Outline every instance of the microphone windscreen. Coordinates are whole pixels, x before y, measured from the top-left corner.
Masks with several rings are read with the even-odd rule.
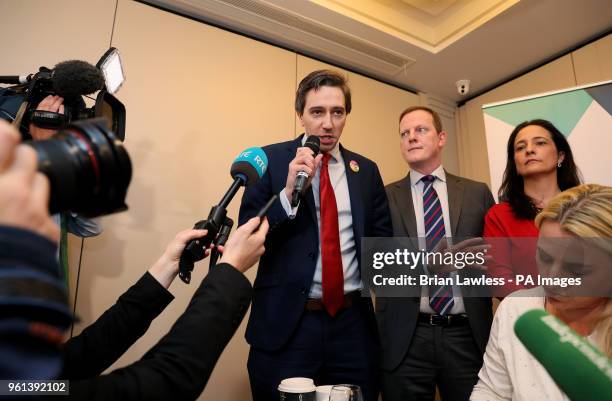
[[[245,185],[250,185],[257,182],[264,174],[267,168],[268,160],[264,151],[259,147],[252,147],[245,150],[236,158],[232,164],[230,173],[233,179],[239,176],[246,180]]]
[[[604,355],[587,341],[558,319],[540,308],[525,313],[517,319],[514,329],[517,336],[531,354],[540,362],[556,383],[567,395],[573,401],[594,401],[608,399],[612,399],[612,362]]]
[[[305,142],[304,147],[307,147],[311,149],[314,154],[315,158],[317,156],[320,150],[320,139],[318,136],[314,135],[309,135]]]
[[[96,92],[104,87],[104,79],[100,70],[94,66],[84,61],[76,60],[71,60],[58,63],[53,70],[52,76],[53,86],[56,93],[64,98],[71,98]]]

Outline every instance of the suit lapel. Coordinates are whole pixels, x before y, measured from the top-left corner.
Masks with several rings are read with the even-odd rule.
[[[312,190],[312,186],[309,186],[305,193],[305,199],[302,200],[306,202],[305,203],[307,208],[310,216],[314,224],[317,225],[316,206],[314,200],[314,195]]]
[[[402,180],[398,184],[399,194],[399,202],[398,209],[403,210],[408,212],[400,213],[405,230],[409,237],[418,237],[416,220],[411,188],[410,173]]]
[[[360,241],[364,234],[364,220],[363,211],[364,207],[361,194],[362,192],[360,176],[359,171],[353,171],[350,167],[350,162],[353,158],[351,152],[345,149],[340,144],[340,150],[344,163],[350,201],[354,233],[358,249],[360,249]]]
[[[447,183],[447,188],[451,226],[451,232],[453,237],[455,237],[457,233],[458,224],[461,213],[464,185],[462,180],[458,177],[448,173],[446,173]]]

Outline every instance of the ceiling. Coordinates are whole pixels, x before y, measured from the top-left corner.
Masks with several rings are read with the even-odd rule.
[[[248,35],[414,91],[427,93],[451,101],[460,102],[564,53],[612,30],[612,3],[608,0],[310,0],[145,0],[144,2]],[[471,81],[468,95],[459,95],[454,82],[467,78]]]

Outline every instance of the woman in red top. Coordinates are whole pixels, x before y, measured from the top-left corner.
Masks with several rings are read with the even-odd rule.
[[[494,257],[488,268],[489,276],[503,278],[505,282],[504,286],[494,287],[495,297],[504,297],[517,290],[531,287],[537,284],[536,276],[538,272],[535,260],[538,231],[534,223],[535,216],[547,205],[549,200],[562,191],[580,184],[579,172],[575,164],[569,144],[563,134],[549,121],[539,119],[521,123],[514,129],[509,138],[507,146],[507,163],[499,193],[500,203],[489,210],[485,218],[484,235],[492,245],[490,254]],[[519,277],[533,277],[534,284]]]

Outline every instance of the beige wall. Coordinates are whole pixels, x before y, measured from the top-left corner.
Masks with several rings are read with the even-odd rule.
[[[309,58],[127,0],[116,2],[105,0],[57,0],[52,8],[44,0],[3,0],[0,4],[0,15],[5,16],[0,32],[4,38],[16,38],[5,42],[0,74],[32,73],[41,65],[51,66],[62,60],[81,59],[94,63],[111,43],[121,50],[128,80],[118,95],[128,109],[126,144],[132,158],[134,174],[128,197],[129,211],[102,218],[106,230],[100,237],[86,240],[83,251],[76,310],[82,321],[75,329],[77,333],[93,321],[153,263],[176,232],[203,218],[229,185],[228,167],[242,148],[290,139],[301,132],[293,112],[293,97],[297,82],[310,71],[326,65]],[[608,36],[475,99],[459,109],[441,99],[424,94],[416,95],[347,71],[355,101],[342,140],[347,147],[377,161],[386,184],[403,177],[407,170],[398,149],[397,116],[406,107],[418,104],[427,105],[440,112],[449,137],[443,163],[449,171],[488,182],[488,164],[481,104],[612,78],[612,37]],[[200,400],[246,400],[250,398],[245,365],[248,347],[244,340],[244,322],[221,358]],[[184,309],[208,267],[205,261],[197,268],[191,286],[176,281],[170,289],[177,298],[153,324],[147,334],[113,366],[123,366],[137,359],[163,335]],[[71,298],[74,302],[81,241],[70,236]],[[237,198],[228,211],[231,216],[237,217],[238,203]],[[248,274],[251,280],[257,272],[253,268]]]
[[[134,2],[120,1],[117,12],[113,45],[121,49],[128,81],[119,94],[128,109],[126,145],[132,157],[134,174],[128,197],[129,212],[103,218],[106,230],[102,236],[86,241],[85,254],[86,271],[82,271],[77,312],[84,319],[79,329],[92,321],[152,264],[176,232],[192,226],[195,221],[205,217],[230,184],[229,167],[234,157],[244,148],[292,138],[293,129],[292,100],[295,77],[295,56],[288,52]],[[222,357],[202,399],[230,400],[247,399],[248,390],[245,364],[247,348],[243,338],[244,324]],[[177,297],[146,333],[113,367],[123,366],[139,358],[165,334],[186,306],[208,268],[205,261],[196,267],[191,286],[176,280],[170,291]],[[237,218],[239,195],[229,209],[229,216]]]
[[[341,140],[342,144],[352,151],[359,153],[377,162],[384,182],[389,183],[399,179],[406,175],[408,169],[399,151],[398,117],[402,110],[409,106],[419,104],[419,96],[414,94],[329,65],[303,56],[298,56],[297,63],[296,81],[298,82],[310,72],[317,69],[328,68],[343,72],[348,78],[352,96],[352,111],[348,117]],[[296,135],[302,134],[303,130],[298,119],[296,117]]]
[[[549,91],[562,89],[584,84],[612,79],[612,34],[603,38],[555,60],[543,66],[474,99],[468,102],[458,109],[458,122],[460,143],[458,145],[460,170],[462,175],[477,180],[490,183],[488,159],[483,115],[481,107],[485,104]],[[499,149],[500,154],[506,149]]]
[[[127,80],[118,95],[128,108],[125,145],[131,156],[134,172],[127,199],[130,210],[102,218],[105,230],[101,236],[84,241],[80,274],[78,268],[82,240],[69,236],[72,303],[79,276],[76,312],[82,321],[75,326],[75,334],[92,322],[150,267],[176,233],[205,217],[230,184],[229,167],[233,159],[243,148],[292,139],[302,130],[296,124],[293,108],[294,91],[299,80],[310,71],[325,66],[318,61],[128,0],[119,0],[115,16],[115,2],[104,0],[97,1],[59,0],[50,8],[45,1],[0,1],[0,14],[6,17],[0,31],[6,38],[24,36],[5,45],[5,54],[19,54],[0,63],[0,74],[29,73],[43,63],[51,67],[61,60],[81,58],[94,64],[111,43],[121,51]],[[403,108],[420,103],[419,96],[353,73],[348,74],[354,97],[354,107],[341,140],[347,147],[377,161],[386,183],[401,178],[407,171],[398,149],[397,116]],[[220,359],[201,400],[230,401],[250,399],[246,363],[248,347],[244,339],[245,320]],[[176,298],[146,333],[112,368],[124,366],[139,358],[165,334],[183,310],[209,267],[206,261],[195,268],[191,286],[177,280],[170,288]],[[237,218],[240,193],[229,209],[229,216]],[[247,275],[252,281],[256,272],[254,267]],[[23,23],[30,20],[27,31],[23,32]]]
[[[447,134],[446,144],[443,150],[443,158],[442,162],[445,169],[451,173],[456,174],[460,174],[459,163],[459,139],[457,134],[456,117],[457,108],[455,103],[432,95],[420,93],[420,105],[429,107],[437,112],[440,118],[442,124],[442,128]]]
[[[60,61],[78,59],[95,64],[103,53],[108,49],[113,27],[114,3],[106,0],[93,0],[85,2],[76,0],[64,0],[56,2],[53,7],[49,7],[49,2],[44,0],[2,0],[0,4],[0,15],[3,21],[0,25],[0,36],[7,39],[3,45],[3,52],[0,64],[0,75],[22,75],[37,72],[40,66],[52,67]],[[78,266],[81,241],[70,237],[69,263],[71,267]],[[70,287],[71,305],[74,301],[77,274],[71,274]],[[83,18],[72,18],[73,15],[83,16]],[[85,16],[97,16],[93,18]]]
[[[582,85],[594,82],[606,81],[612,78],[612,34],[611,34],[587,46],[585,46],[573,52],[572,57],[576,82],[577,85]]]
[[[340,71],[346,75],[351,88],[352,98],[352,111],[347,120],[341,141],[344,146],[377,162],[384,182],[387,184],[403,178],[408,172],[408,168],[400,153],[399,123],[398,119],[401,112],[409,106],[422,105],[436,110],[440,115],[444,129],[449,135],[443,154],[443,164],[448,171],[458,174],[459,170],[455,116],[456,108],[455,104],[440,98],[422,93],[417,95],[310,58],[298,55],[297,64],[296,83],[313,70],[325,68],[329,68]],[[295,134],[300,135],[303,130],[297,117],[295,121]]]

